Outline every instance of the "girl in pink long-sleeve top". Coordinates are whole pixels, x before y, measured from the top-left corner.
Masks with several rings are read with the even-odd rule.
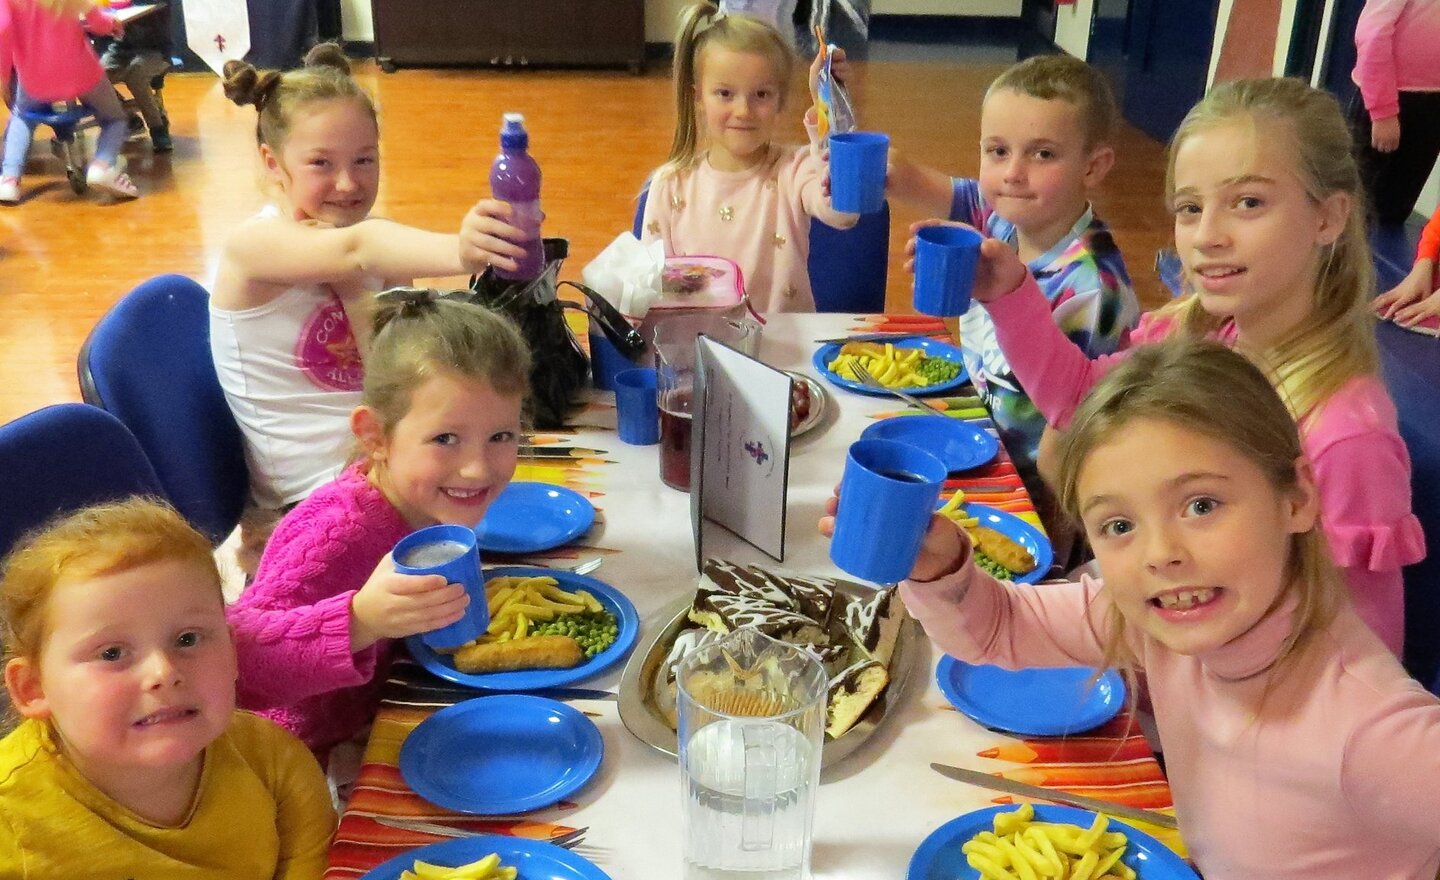
[[[438,298],[432,291],[400,290],[381,295],[361,400],[351,420],[362,455],[333,482],[315,491],[283,519],[269,541],[253,582],[229,610],[239,658],[238,700],[242,707],[262,712],[292,731],[324,760],[331,748],[360,734],[372,719],[394,640],[455,623],[468,601],[463,588],[439,577],[397,574],[389,554],[398,540],[418,528],[441,522],[474,527],[516,469],[523,396],[528,387],[529,352],[512,323],[480,306]]]
[[[1060,490],[1065,508],[1080,520],[1095,549],[1103,579],[1034,586],[1000,582],[975,566],[962,531],[937,516],[901,596],[942,650],[965,661],[1014,668],[1083,665],[1143,672],[1147,680],[1182,835],[1205,880],[1433,880],[1440,861],[1440,702],[1412,679],[1355,613],[1326,550],[1317,489],[1291,417],[1265,376],[1242,355],[1213,342],[1180,340],[1142,348],[1101,382],[1078,410],[1060,446]]]
[[[1217,339],[1247,355],[1269,375],[1296,422],[1319,489],[1324,526],[1332,554],[1345,575],[1359,615],[1398,656],[1404,639],[1402,567],[1425,558],[1423,531],[1411,510],[1410,464],[1393,405],[1381,381],[1367,300],[1373,289],[1373,272],[1364,227],[1360,185],[1345,123],[1335,99],[1292,78],[1230,82],[1217,87],[1188,114],[1173,140],[1167,183],[1168,201],[1175,216],[1175,238],[1191,294],[1144,318],[1131,336],[1131,350],[1091,360],[1053,326],[1048,304],[1015,256],[996,243],[986,242],[975,291],[996,324],[997,339],[1020,382],[1053,429],[1064,430],[1081,401],[1097,381],[1138,346],[1172,336]],[[1041,470],[1053,477],[1042,443]]]
[[[117,156],[128,134],[128,121],[117,92],[110,83],[85,32],[119,36],[121,25],[94,0],[0,0],[0,24],[7,33],[0,35],[0,82],[7,79],[12,69],[16,85],[13,109],[78,99],[93,111],[101,126],[94,157],[87,170],[87,184],[117,199],[133,199],[140,193],[123,170]],[[17,112],[12,114],[6,128],[3,160],[0,164],[0,203],[15,204],[20,201],[20,178],[35,127]]]

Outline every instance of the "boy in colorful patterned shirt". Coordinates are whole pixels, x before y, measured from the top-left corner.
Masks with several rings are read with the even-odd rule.
[[[1050,303],[1054,322],[1091,357],[1120,350],[1139,317],[1139,308],[1122,256],[1105,224],[1095,216],[1088,197],[1112,167],[1115,153],[1109,143],[1117,115],[1114,99],[1101,73],[1071,56],[1047,55],[1029,59],[1006,70],[988,87],[981,115],[981,157],[979,179],[953,178],[892,153],[887,187],[889,195],[976,228],[1017,248]],[[1005,446],[1033,494],[1043,495],[1035,464],[1046,422],[1015,377],[997,343],[992,322],[982,306],[974,302],[959,323],[966,367],[995,421]]]

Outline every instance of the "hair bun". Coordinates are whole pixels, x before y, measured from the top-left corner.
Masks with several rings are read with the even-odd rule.
[[[230,60],[225,63],[222,69],[223,75],[223,91],[228,99],[240,106],[252,105],[261,111],[281,81],[281,74],[276,71],[261,71],[247,62],[240,60]]]
[[[349,60],[341,46],[334,42],[326,42],[315,45],[307,52],[303,63],[305,67],[327,67],[332,68],[345,75],[349,75],[351,71]]]

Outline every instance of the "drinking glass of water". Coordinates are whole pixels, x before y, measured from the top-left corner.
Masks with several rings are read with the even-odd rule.
[[[397,543],[392,554],[396,570],[403,574],[425,575],[436,574],[444,576],[449,583],[458,583],[465,587],[470,600],[463,617],[453,624],[421,635],[425,643],[435,649],[452,649],[473,641],[486,632],[489,622],[488,608],[475,531],[471,528],[450,524],[440,524],[421,529],[407,536]]]
[[[745,627],[685,655],[677,668],[678,748],[683,788],[683,880],[800,880],[808,877],[816,791],[818,787],[827,694],[827,677],[820,662],[808,652]]]

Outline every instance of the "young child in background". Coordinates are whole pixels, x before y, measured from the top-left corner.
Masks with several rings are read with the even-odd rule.
[[[15,82],[13,109],[79,99],[95,114],[100,126],[93,159],[86,170],[87,185],[116,199],[138,198],[139,190],[129,178],[118,155],[128,134],[128,122],[118,95],[110,83],[85,32],[115,36],[123,32],[119,24],[93,0],[0,0],[0,19],[9,18],[8,34],[0,39],[7,48],[0,67],[12,65]],[[6,128],[3,158],[0,162],[0,204],[19,204],[20,182],[35,127],[13,111]]]
[[[709,0],[687,8],[676,40],[674,75],[677,125],[668,161],[651,176],[643,220],[643,240],[663,239],[668,255],[716,255],[729,258],[740,266],[752,305],[757,311],[800,312],[816,310],[807,270],[810,219],[814,217],[835,228],[850,228],[859,218],[832,209],[826,187],[827,165],[817,146],[781,146],[773,143],[797,62],[786,39],[763,21],[738,14],[724,14]]]
[[[966,662],[1011,668],[1116,665],[1147,680],[1181,830],[1193,861],[1208,880],[1351,878],[1430,880],[1440,865],[1440,762],[1440,702],[1410,678],[1347,602],[1317,521],[1321,504],[1293,420],[1266,377],[1244,357],[1214,342],[1181,340],[1142,349],[1104,379],[1081,405],[1060,445],[1060,491],[1065,507],[1082,521],[1105,579],[1033,586],[997,581],[975,565],[961,529],[935,517],[910,579],[900,586],[907,607],[943,651]]]
[[[1408,327],[1416,326],[1440,317],[1440,278],[1436,271],[1440,258],[1440,208],[1437,209],[1423,229],[1412,270],[1400,283],[1374,300],[1371,307],[1382,317]]]
[[[433,291],[396,291],[385,293],[374,319],[375,336],[367,357],[362,401],[351,421],[361,449],[359,460],[285,516],[269,541],[254,580],[228,612],[239,652],[239,703],[257,709],[293,731],[325,761],[332,748],[361,734],[372,719],[395,639],[430,631],[458,620],[468,600],[461,585],[447,585],[442,577],[397,574],[389,553],[401,538],[421,527],[443,522],[474,527],[512,476],[517,462],[522,402],[528,387],[530,353],[511,322],[476,305],[438,298]]]
[[[1367,0],[1357,21],[1354,39],[1358,57],[1351,75],[1359,90],[1349,107],[1365,190],[1378,221],[1387,224],[1403,224],[1409,217],[1440,153],[1440,4],[1430,0]]]
[[[922,208],[929,215],[965,223],[1011,246],[1030,270],[1050,304],[1052,321],[1090,357],[1121,349],[1141,313],[1124,262],[1107,226],[1095,214],[1089,199],[1115,162],[1110,143],[1118,114],[1104,75],[1081,60],[1064,54],[1035,56],[1007,69],[988,87],[981,112],[979,179],[954,178],[892,152],[887,194]],[[1036,476],[1036,461],[1045,422],[996,342],[993,324],[982,305],[975,302],[959,324],[967,370],[993,417],[1003,442],[1034,496],[1050,497]]]
[[[509,225],[510,205],[482,199],[463,217],[458,235],[434,233],[370,216],[379,186],[379,137],[375,108],[369,96],[350,78],[348,62],[337,45],[323,43],[307,55],[305,68],[284,73],[262,72],[239,60],[226,63],[225,92],[233,101],[258,108],[257,141],[272,205],[231,232],[224,248],[210,303],[210,342],[219,380],[243,434],[256,509],[247,512],[242,567],[250,572],[278,515],[341,472],[351,446],[350,415],[360,399],[363,342],[352,329],[368,327],[368,301],[372,293],[422,277],[479,273],[489,264],[513,269],[523,249],[513,243],[538,233]]]
[[[23,540],[6,561],[0,588],[6,658],[5,685],[23,721],[0,744],[0,872],[6,877],[250,878],[254,880],[318,880],[323,874],[335,817],[323,775],[313,756],[293,737],[270,721],[235,709],[236,662],[211,545],[168,506],[144,498],[76,511]]]
[[[1367,299],[1373,287],[1373,271],[1364,226],[1361,188],[1344,116],[1333,97],[1298,80],[1278,78],[1221,83],[1186,115],[1172,142],[1165,191],[1175,217],[1176,246],[1192,293],[1143,318],[1130,340],[1136,345],[1172,336],[1217,339],[1246,354],[1268,374],[1296,422],[1319,489],[1323,524],[1334,558],[1343,569],[1359,614],[1398,656],[1404,640],[1402,567],[1425,558],[1423,531],[1411,510],[1410,460],[1398,430],[1396,411],[1381,380]],[[1089,389],[1127,353],[1092,360],[1048,321],[1049,302],[1011,250],[985,242],[973,294],[994,320],[997,339],[1021,383],[1053,429],[1064,430]]]
[[[132,96],[148,131],[154,152],[170,152],[173,148],[168,119],[161,106],[154,84],[172,67],[169,58],[171,47],[169,9],[165,7],[133,19],[121,34],[105,48],[100,60],[111,83],[124,83]]]

